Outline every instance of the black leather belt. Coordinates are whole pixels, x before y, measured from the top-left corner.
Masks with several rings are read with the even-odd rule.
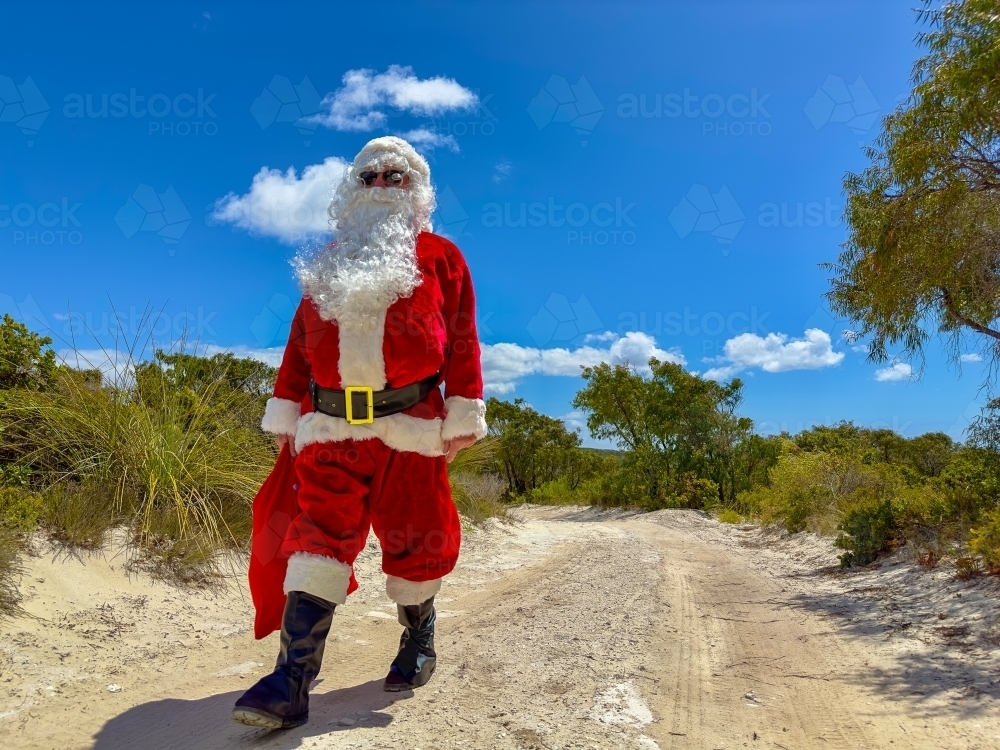
[[[318,386],[314,380],[310,381],[309,390],[314,410],[333,417],[344,418],[351,424],[370,424],[377,418],[401,412],[421,402],[438,385],[440,373],[436,373],[428,378],[400,388],[375,391],[370,387],[358,386],[350,386],[342,390],[329,389]]]

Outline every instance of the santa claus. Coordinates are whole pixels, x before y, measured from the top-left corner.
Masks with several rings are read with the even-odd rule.
[[[335,242],[317,252],[302,253],[294,260],[303,297],[295,315],[272,397],[267,403],[262,428],[275,434],[288,468],[279,482],[277,468],[255,503],[251,585],[258,608],[257,637],[277,628],[278,615],[269,626],[263,614],[283,592],[267,590],[254,565],[283,569],[284,607],[280,614],[280,650],[275,671],[258,682],[236,702],[233,718],[251,726],[275,728],[295,727],[308,721],[308,688],[318,673],[334,611],[357,586],[352,567],[372,528],[380,544],[387,594],[397,605],[399,623],[405,628],[383,687],[392,692],[425,685],[436,668],[434,599],[443,579],[456,565],[460,543],[460,521],[450,494],[446,462],[487,433],[472,281],[462,253],[449,240],[431,233],[430,215],[435,204],[428,163],[406,141],[392,136],[371,140],[359,153],[337,189],[328,213],[335,224]],[[275,525],[274,497],[290,497],[286,523]],[[280,539],[262,556],[268,537],[280,525]]]

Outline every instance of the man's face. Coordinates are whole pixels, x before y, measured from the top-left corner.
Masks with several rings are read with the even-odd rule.
[[[398,167],[384,166],[381,170],[374,167],[365,168],[358,173],[359,178],[365,188],[385,188],[389,187],[408,188],[410,184],[410,177],[406,170]]]

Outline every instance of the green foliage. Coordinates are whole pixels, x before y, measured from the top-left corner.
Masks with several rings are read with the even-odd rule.
[[[594,437],[613,441],[628,454],[617,476],[609,477],[605,488],[626,503],[648,508],[679,507],[707,508],[715,504],[733,505],[739,493],[764,480],[777,459],[777,442],[752,434],[752,420],[735,415],[742,398],[742,382],[736,378],[725,386],[686,372],[681,365],[650,360],[651,377],[646,378],[630,367],[603,364],[583,370],[585,386],[574,399],[574,406],[587,412],[587,425]]]
[[[52,342],[51,338],[41,336],[28,330],[26,326],[15,321],[9,314],[5,314],[0,322],[0,391],[17,388],[21,389],[42,390],[52,385],[57,367],[54,352],[47,348]]]
[[[783,455],[771,472],[769,485],[757,487],[740,495],[739,506],[745,513],[758,516],[765,523],[782,522],[790,533],[806,530],[822,533],[831,533],[836,523],[838,494],[852,491],[857,480],[854,476],[857,466],[853,464],[846,466],[830,454],[796,452]]]
[[[41,498],[18,487],[0,487],[0,526],[13,531],[27,532],[34,529],[43,515]]]
[[[994,569],[1000,568],[1000,508],[989,512],[982,520],[981,524],[971,530],[968,548],[971,553],[981,556],[984,561]]]
[[[805,451],[855,455],[865,463],[890,463],[908,466],[914,471],[929,477],[937,476],[950,461],[959,446],[945,433],[928,433],[909,440],[889,429],[871,429],[859,427],[849,422],[842,422],[834,426],[818,426],[799,433],[792,439],[795,445]]]
[[[720,522],[730,524],[740,524],[743,520],[742,516],[736,511],[727,507],[718,514],[717,518]]]
[[[890,549],[897,527],[891,499],[870,497],[849,506],[846,510],[838,527],[843,533],[837,537],[834,543],[837,547],[847,550],[840,558],[842,567],[868,564],[876,560],[878,555]]]
[[[129,524],[137,548],[177,569],[205,564],[221,549],[245,549],[249,538],[251,501],[274,462],[272,441],[258,427],[263,410],[263,396],[274,374],[273,368],[222,354],[209,358],[157,352],[151,362],[136,362],[126,353],[107,385],[84,373],[59,367],[47,390],[13,389],[4,392],[0,408],[0,457],[19,468],[31,493],[42,498],[37,520],[65,543],[86,547],[100,546],[107,530],[119,523]]]
[[[740,495],[741,509],[766,523],[781,522],[790,533],[805,530],[828,534],[840,531],[836,544],[847,552],[840,557],[844,566],[866,564],[908,538],[920,545],[930,543],[936,549],[961,542],[978,523],[982,531],[982,549],[988,549],[990,516],[1000,501],[1000,456],[990,449],[957,445],[942,433],[929,433],[909,440],[887,430],[868,430],[846,422],[835,426],[809,429],[784,442],[783,453],[766,484]]]
[[[490,398],[487,403],[487,420],[493,441],[491,471],[505,479],[508,497],[519,497],[566,474],[572,483],[580,483],[586,472],[586,461],[581,454],[579,434],[568,431],[562,421],[540,414],[519,398],[512,403]]]
[[[833,309],[856,322],[856,336],[869,339],[869,357],[876,362],[888,359],[890,349],[900,346],[907,355],[921,357],[932,328],[947,336],[952,359],[958,364],[963,334],[982,334],[994,359],[1000,351],[1000,334],[995,323],[1000,315],[1000,247],[995,241],[1000,224],[1000,122],[996,115],[1000,108],[1000,21],[995,0],[968,0],[938,4],[926,0],[920,16],[931,28],[917,37],[927,53],[914,66],[912,91],[907,101],[884,119],[882,132],[875,145],[866,152],[872,164],[861,173],[846,176],[848,239],[836,264],[830,267],[835,273],[829,297]]]

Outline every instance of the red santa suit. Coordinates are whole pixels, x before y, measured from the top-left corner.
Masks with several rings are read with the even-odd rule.
[[[345,326],[324,318],[312,300],[304,296],[295,316],[272,398],[268,401],[262,427],[269,432],[296,436],[297,505],[280,546],[281,557],[288,557],[283,591],[304,591],[341,605],[357,586],[351,568],[372,527],[381,545],[389,597],[400,605],[419,604],[438,592],[442,578],[455,567],[460,547],[460,522],[448,486],[444,441],[464,436],[484,437],[486,431],[479,344],[476,331],[474,294],[470,272],[459,249],[445,238],[423,230],[417,235],[415,252],[420,281],[410,296],[399,298],[366,324]],[[353,424],[314,410],[309,391],[310,379],[323,388],[342,390],[349,386],[367,386],[376,391],[414,384],[438,373],[445,394],[435,387],[423,401],[403,412],[377,418],[370,424]]]

